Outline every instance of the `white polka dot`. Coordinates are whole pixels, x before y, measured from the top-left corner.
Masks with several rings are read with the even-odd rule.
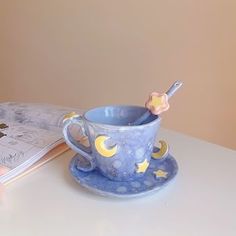
[[[135,188],[139,188],[141,185],[139,182],[135,181],[136,182],[131,182],[131,186]]]
[[[113,167],[117,169],[119,169],[120,168],[122,164],[121,161],[117,160],[113,162]]]
[[[140,148],[135,151],[135,155],[136,159],[142,159],[145,153],[145,150],[142,148]]]
[[[133,152],[130,150],[129,149],[127,153],[130,154]]]
[[[165,170],[165,166],[163,165],[158,165],[158,169],[160,169],[164,171]]]
[[[128,189],[124,186],[121,186],[117,188],[116,191],[122,193],[126,192],[127,190]]]
[[[157,166],[153,163],[152,163],[148,166],[151,168],[155,168]]]
[[[152,186],[153,185],[151,181],[145,180],[144,183],[146,186]]]

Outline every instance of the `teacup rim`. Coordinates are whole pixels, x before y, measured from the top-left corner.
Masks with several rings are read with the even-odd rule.
[[[142,108],[147,109],[147,108],[143,106],[133,105],[103,105],[105,106],[100,106],[89,109],[84,112],[82,116],[84,120],[92,124],[99,125],[103,125],[103,126],[111,129],[112,128],[116,128],[114,129],[120,128],[124,129],[139,128],[147,127],[153,124],[154,123],[160,123],[160,122],[162,118],[158,115],[157,118],[150,122],[144,124],[138,125],[114,125],[102,123],[96,122],[89,119],[86,116],[87,113],[92,111],[98,109],[109,107],[125,107],[138,108]]]

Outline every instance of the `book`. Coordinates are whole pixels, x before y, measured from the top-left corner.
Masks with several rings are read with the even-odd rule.
[[[63,119],[66,114],[72,111],[75,111],[80,114],[81,110],[76,110],[72,108],[45,104],[22,103],[10,102],[0,103],[0,166],[8,170],[6,173],[0,176],[0,183],[7,184],[20,177],[25,175],[59,155],[68,149],[68,147],[64,142],[62,133]]]

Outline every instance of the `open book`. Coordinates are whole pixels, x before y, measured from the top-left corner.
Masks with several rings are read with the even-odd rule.
[[[9,102],[7,103],[0,103],[0,165],[8,170],[6,174],[0,176],[0,183],[8,183],[32,170],[57,156],[68,149],[67,145],[64,142],[62,134],[62,127],[64,115],[74,110],[75,109],[43,104],[37,104],[17,103]],[[76,112],[81,113],[78,110]]]

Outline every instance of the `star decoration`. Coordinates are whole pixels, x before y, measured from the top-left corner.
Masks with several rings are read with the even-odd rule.
[[[147,169],[149,165],[149,163],[146,158],[143,162],[139,163],[137,163],[137,171],[135,172],[140,173],[144,173]]]
[[[167,178],[168,172],[164,171],[159,169],[159,170],[154,171],[153,174],[154,174],[156,178]]]
[[[155,92],[153,92],[149,97],[148,101],[146,102],[146,106],[154,115],[158,115],[163,112],[169,109],[168,97],[167,94],[162,94]]]

